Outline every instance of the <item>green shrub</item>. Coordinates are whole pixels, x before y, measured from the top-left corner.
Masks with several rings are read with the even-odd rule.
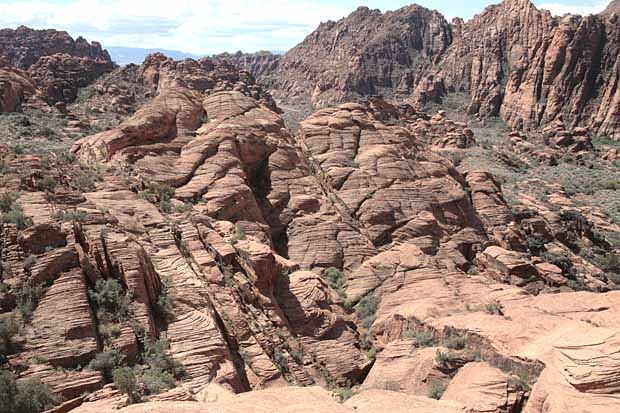
[[[58,184],[57,180],[53,177],[49,175],[47,175],[42,178],[37,180],[35,186],[36,189],[40,191],[49,192],[54,192]]]
[[[162,287],[159,294],[156,305],[156,312],[162,317],[169,322],[174,320],[174,307],[175,293],[173,288],[171,278],[164,278],[162,283]]]
[[[280,349],[276,348],[275,348],[273,352],[273,360],[276,366],[283,373],[288,371],[288,362],[284,354]]]
[[[496,302],[492,302],[494,303],[489,303],[485,305],[485,312],[492,315],[501,315],[501,313],[502,313],[500,304]]]
[[[189,202],[187,202],[183,204],[177,204],[179,205],[175,206],[174,211],[177,213],[187,213],[192,211],[193,209],[193,204]]]
[[[346,299],[346,290],[345,286],[346,282],[346,278],[344,273],[335,267],[331,267],[324,270],[321,275],[327,282],[329,286],[333,289],[344,299]]]
[[[509,387],[518,391],[529,392],[531,389],[529,376],[524,371],[518,375],[511,375],[508,380]]]
[[[371,361],[375,361],[376,359],[377,351],[375,348],[371,348],[368,352],[367,355],[369,360]]]
[[[537,234],[527,235],[526,239],[530,251],[535,255],[540,255],[543,250],[544,252],[545,246],[545,241],[544,237],[540,234],[536,233]]]
[[[118,338],[121,334],[121,325],[117,323],[111,322],[103,322],[99,324],[99,332],[103,339],[107,343],[111,343],[113,339]]]
[[[40,300],[47,290],[47,287],[41,284],[33,286],[31,280],[27,280],[16,288],[15,292],[17,307],[23,319],[26,321],[30,320],[34,311],[37,307]]]
[[[229,238],[229,242],[232,246],[236,245],[238,241],[247,239],[246,238],[246,236],[243,230],[235,225],[235,229],[233,233]]]
[[[97,310],[97,315],[100,321],[112,321],[119,322],[127,318],[129,314],[129,306],[131,298],[125,291],[120,282],[115,279],[110,278],[105,280],[99,279],[96,283],[94,290],[89,291],[90,298]]]
[[[136,377],[132,369],[128,367],[114,369],[112,374],[114,383],[118,390],[123,394],[127,395],[129,403],[132,404],[138,402],[140,399]]]
[[[429,390],[428,397],[432,398],[433,399],[439,400],[445,392],[447,388],[446,384],[442,382],[433,382]]]
[[[432,334],[422,331],[417,332],[413,330],[409,329],[402,332],[402,338],[411,339],[415,339],[418,346],[421,347],[431,347],[438,344],[437,340],[433,336]]]
[[[14,350],[14,346],[13,339],[19,332],[19,325],[15,319],[12,313],[11,314],[4,316],[0,318],[0,354],[11,354]]]
[[[460,350],[465,348],[466,346],[466,341],[465,337],[462,336],[457,334],[451,334],[451,335],[447,337],[444,341],[444,345],[448,348],[454,350]]]
[[[104,377],[107,381],[111,381],[113,378],[113,371],[121,364],[123,357],[119,351],[115,349],[112,349],[107,351],[99,353],[96,355],[95,359],[91,360],[88,366],[88,369],[101,372]]]
[[[166,371],[160,369],[154,368],[149,368],[142,373],[140,380],[144,385],[148,394],[158,394],[165,390],[173,388],[176,386],[176,381],[173,375]]]
[[[348,388],[339,388],[334,391],[340,402],[343,403],[347,400],[355,395],[355,393],[352,389]]]
[[[4,413],[40,413],[53,407],[61,402],[60,397],[56,395],[45,385],[37,379],[33,379],[17,382],[12,372],[4,370],[0,372],[0,411]]]
[[[436,360],[437,365],[444,367],[450,367],[454,362],[456,358],[455,354],[451,351],[445,352],[445,353],[438,349],[436,352],[435,362]]]
[[[92,192],[96,190],[96,186],[95,183],[97,179],[96,174],[92,171],[82,171],[70,179],[69,185],[72,189],[76,190],[82,193],[87,192]]]
[[[67,151],[63,151],[57,155],[58,160],[61,164],[70,165],[75,164],[77,161],[77,156],[73,153]]]
[[[372,324],[374,322],[375,314],[378,308],[380,302],[379,298],[372,294],[368,295],[361,299],[356,308],[356,313],[359,319],[362,320],[362,325],[368,329]]]
[[[620,256],[614,253],[609,253],[599,259],[597,263],[600,269],[606,272],[611,273],[620,274]]]
[[[24,214],[23,210],[18,204],[13,204],[8,212],[2,214],[1,218],[2,222],[14,224],[18,230],[22,230],[27,228],[33,225],[32,219]]]
[[[85,222],[87,218],[87,214],[86,213],[82,211],[73,210],[71,211],[63,211],[58,214],[58,218],[64,222]]]
[[[10,211],[15,201],[19,198],[20,194],[16,192],[5,192],[0,195],[0,211],[6,213]]]
[[[172,358],[172,357],[168,352],[170,345],[167,339],[161,338],[153,342],[146,342],[143,357],[144,361],[148,364],[151,369],[157,369],[169,373],[175,378],[180,379],[185,376],[186,372],[182,364]]]
[[[572,261],[568,257],[548,252],[544,252],[541,257],[545,261],[556,266],[562,270],[563,275],[567,278],[571,280],[576,280],[577,273]]]
[[[29,270],[33,267],[36,262],[37,257],[34,255],[30,255],[24,259],[23,264],[23,268],[27,270]]]

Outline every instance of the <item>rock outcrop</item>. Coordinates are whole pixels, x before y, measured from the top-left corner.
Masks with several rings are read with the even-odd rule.
[[[114,65],[108,53],[96,42],[89,43],[83,37],[73,40],[66,32],[53,30],[35,30],[22,26],[14,30],[8,29],[0,30],[0,66],[7,66],[25,71],[21,72],[13,71],[13,78],[17,72],[25,79],[20,81],[22,90],[28,85],[28,94],[33,94],[31,82],[36,86],[36,94],[44,101],[51,105],[58,103],[63,104],[73,102],[77,97],[78,89],[85,87],[104,74],[113,70]],[[1,107],[9,107],[8,103],[0,104],[0,111],[10,111]],[[23,92],[15,91],[21,97],[19,101],[23,101]],[[12,111],[17,108],[14,103]],[[4,94],[7,88],[3,86]],[[64,112],[64,105],[60,108]]]
[[[500,4],[491,6],[467,22],[456,18],[450,25],[439,13],[416,6],[410,6],[383,14],[363,7],[341,21],[321,24],[318,29],[266,70],[260,64],[260,80],[269,87],[276,98],[288,104],[311,104],[318,108],[374,95],[382,95],[395,101],[408,101],[418,106],[440,101],[448,93],[464,93],[470,97],[469,113],[480,117],[501,116],[511,127],[529,130],[539,129],[558,119],[564,120],[569,128],[586,127],[603,136],[620,137],[618,62],[620,27],[613,3],[602,15],[553,17],[548,11],[538,9],[528,0],[506,0]]]
[[[57,54],[67,54],[74,57],[90,58],[96,60],[111,62],[109,54],[104,50],[98,42],[87,42],[82,36],[75,40],[66,32],[54,30],[36,30],[23,26],[16,29],[0,29],[0,58],[6,61],[7,65],[24,70],[28,69],[42,57]]]
[[[275,98],[294,103],[311,103],[318,107],[339,103],[369,95],[408,96],[414,89],[424,73],[449,45],[453,39],[449,24],[439,13],[414,5],[383,14],[379,11],[361,7],[349,16],[337,22],[330,21],[322,24],[300,44],[283,56],[274,72],[259,79],[273,91]]]
[[[239,52],[232,54],[228,53],[224,53],[211,57],[216,61],[224,61],[237,67],[242,70],[248,71],[255,78],[260,81],[265,76],[269,76],[277,70],[281,57],[280,55],[277,55],[267,51],[263,51],[254,53],[243,53],[239,51]]]
[[[120,69],[92,86],[92,102],[116,98],[128,117],[106,130],[77,140],[69,152],[47,156],[14,154],[3,148],[0,199],[0,309],[3,321],[13,319],[20,327],[5,347],[7,365],[19,381],[36,377],[66,399],[54,412],[253,410],[337,411],[526,412],[618,411],[619,369],[616,351],[620,329],[620,295],[601,269],[569,248],[578,243],[614,252],[589,219],[608,223],[595,211],[554,210],[524,198],[520,209],[508,204],[498,179],[486,171],[460,167],[442,154],[455,154],[475,144],[472,129],[440,112],[430,115],[406,104],[395,106],[375,97],[320,110],[301,122],[296,136],[289,132],[272,96],[248,72],[218,58],[176,61],[154,53],[141,65]],[[408,18],[360,9],[353,18],[388,25],[375,45],[382,51],[396,29],[421,21],[424,31],[405,34],[402,42],[417,42],[416,57],[425,71],[444,53],[443,24],[438,15],[414,6],[403,9]],[[580,144],[579,152],[588,152],[588,135],[556,118],[547,129],[547,138],[564,151]],[[110,371],[119,365],[131,367],[138,383],[135,391],[146,403],[127,406],[137,395],[113,382]],[[56,55],[41,58],[30,68],[44,79],[53,62],[70,65],[85,58],[67,56],[65,63]],[[59,75],[49,85],[64,102],[73,92]],[[328,27],[354,29],[345,19]],[[555,203],[570,206],[570,199],[556,195]],[[501,6],[508,7],[526,3],[514,0]],[[513,134],[514,145],[527,139]],[[481,93],[481,103],[495,99]],[[80,70],[71,81],[80,84]],[[606,269],[616,265],[610,256]],[[606,230],[618,232],[610,222]]]
[[[5,113],[17,111],[21,108],[22,103],[26,100],[28,96],[34,94],[36,86],[27,74],[21,70],[9,68],[2,68],[0,71],[0,113]]]
[[[60,102],[71,103],[77,98],[78,90],[89,85],[102,75],[109,72],[113,69],[113,64],[111,61],[102,59],[95,59],[88,57],[78,57],[65,54],[56,54],[49,56],[43,56],[29,68],[29,73],[41,93],[50,105]]]

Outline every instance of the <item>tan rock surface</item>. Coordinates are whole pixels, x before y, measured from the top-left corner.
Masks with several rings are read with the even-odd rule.
[[[500,370],[492,367],[486,363],[468,363],[461,369],[451,381],[441,399],[458,402],[465,406],[466,411],[471,412],[511,412],[522,408],[523,401],[519,394],[513,389],[509,389],[508,375]]]
[[[435,361],[438,350],[447,353],[447,349],[434,347],[421,348],[417,347],[415,339],[400,339],[389,343],[377,354],[377,358],[363,384],[361,390],[377,389],[402,392],[411,395],[427,396],[432,385],[436,383],[450,381],[450,376],[438,369]]]

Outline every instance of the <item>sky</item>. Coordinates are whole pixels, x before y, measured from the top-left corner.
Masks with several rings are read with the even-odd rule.
[[[299,43],[323,21],[341,19],[362,5],[384,11],[397,9],[416,0],[368,0],[364,1],[340,0],[113,0],[0,0],[0,27],[16,27],[23,24],[35,28],[53,28],[67,31],[74,37],[81,35],[89,40],[97,40],[105,46],[117,46],[172,49],[197,54],[208,54],[241,50],[251,52],[260,50],[285,51]],[[417,0],[418,4],[441,11],[448,19],[455,17],[471,18],[489,5],[501,1],[469,0]],[[534,0],[536,5],[560,15],[568,12],[584,14],[597,13],[604,9],[609,0]]]

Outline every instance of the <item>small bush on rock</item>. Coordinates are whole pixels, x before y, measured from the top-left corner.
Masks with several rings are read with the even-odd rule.
[[[441,399],[442,396],[445,392],[447,388],[447,384],[440,382],[436,382],[431,384],[431,386],[429,390],[428,397],[438,400]]]
[[[118,368],[113,371],[113,380],[115,385],[121,393],[127,395],[129,403],[132,404],[138,402],[140,398],[138,391],[138,385],[136,377],[132,368],[126,367],[122,368]]]
[[[125,291],[120,282],[115,279],[110,278],[105,280],[99,279],[96,284],[94,290],[89,291],[90,297],[97,310],[97,317],[102,321],[114,321],[118,322],[127,318],[129,311],[129,305],[132,298]]]
[[[22,230],[28,228],[33,225],[32,219],[24,214],[23,210],[18,204],[13,204],[8,212],[2,214],[1,217],[2,222],[14,224],[18,230]]]
[[[30,320],[34,311],[37,307],[41,299],[47,290],[47,287],[41,284],[33,286],[31,281],[29,280],[17,287],[16,291],[15,291],[17,307],[23,319],[26,321]]]
[[[89,369],[101,372],[104,377],[107,381],[111,381],[113,378],[113,371],[121,364],[123,357],[119,351],[114,349],[99,353],[98,353],[94,359],[89,363],[88,367]]]
[[[0,411],[8,413],[40,413],[53,407],[61,402],[60,397],[54,394],[47,386],[37,379],[33,379],[17,382],[13,373],[9,371],[0,371]]]
[[[144,385],[147,393],[150,394],[158,394],[165,390],[173,388],[176,386],[176,381],[173,375],[166,371],[156,368],[150,368],[145,370],[141,376],[141,381]]]
[[[338,269],[334,267],[330,267],[323,271],[322,276],[327,281],[328,285],[338,293],[342,298],[346,299],[346,289],[345,291],[346,278],[344,273]]]
[[[376,312],[378,308],[380,302],[379,298],[374,295],[368,295],[361,299],[356,309],[356,313],[358,317],[362,322],[362,326],[366,328],[370,327],[374,321]]]
[[[0,319],[0,354],[9,354],[13,352],[14,348],[13,338],[19,333],[19,325],[12,314],[10,314],[1,318]]]

